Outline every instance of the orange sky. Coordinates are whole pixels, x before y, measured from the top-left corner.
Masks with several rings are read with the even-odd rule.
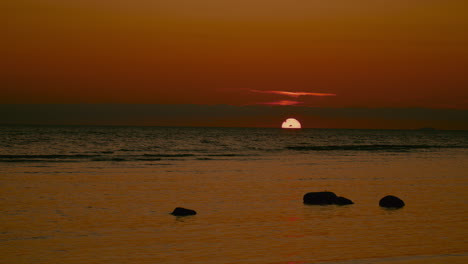
[[[468,3],[463,0],[395,0],[391,1],[359,0],[354,1],[340,0],[321,1],[317,0],[239,0],[235,1],[201,0],[66,0],[6,0],[0,11],[2,33],[0,72],[0,103],[97,103],[235,105],[273,105],[277,102],[292,101],[303,107],[352,108],[405,108],[468,109]],[[263,93],[254,91],[275,91],[337,94],[333,96],[304,95],[294,98],[280,93]]]

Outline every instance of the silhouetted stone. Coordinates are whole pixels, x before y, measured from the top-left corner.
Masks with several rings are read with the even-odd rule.
[[[326,191],[324,192],[310,192],[305,194],[303,198],[303,200],[305,204],[314,205],[345,205],[354,204],[351,200],[344,197],[338,197],[335,193]]]
[[[354,204],[351,200],[344,197],[340,197],[342,196],[338,197],[337,196],[335,203],[335,204],[340,205],[345,205]]]
[[[405,206],[405,204],[400,198],[390,195],[383,197],[379,202],[379,206],[387,208],[400,208],[404,206]]]
[[[175,216],[182,216],[195,215],[197,214],[196,211],[193,210],[180,207],[178,207],[174,209],[174,210],[171,214]]]
[[[328,205],[335,204],[337,197],[336,193],[330,192],[309,192],[304,195],[303,200],[305,204],[318,205]]]

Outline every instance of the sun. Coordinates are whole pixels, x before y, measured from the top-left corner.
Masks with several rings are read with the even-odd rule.
[[[297,120],[294,118],[288,118],[283,122],[281,127],[285,129],[300,129],[301,127],[301,123]]]

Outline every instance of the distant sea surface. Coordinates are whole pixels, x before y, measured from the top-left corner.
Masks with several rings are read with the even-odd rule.
[[[0,126],[0,263],[285,263],[468,263],[468,131],[306,129],[296,130],[240,128],[105,127],[69,126]],[[344,206],[321,206],[303,205],[302,198],[305,193],[326,190],[352,200],[356,204]],[[405,200],[406,206],[395,211],[378,207],[379,200],[389,193]],[[178,206],[197,210],[197,216],[175,217],[169,213]]]

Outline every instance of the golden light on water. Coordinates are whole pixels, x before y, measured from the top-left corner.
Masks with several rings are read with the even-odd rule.
[[[299,129],[301,128],[301,124],[297,119],[293,118],[287,118],[282,124],[282,128],[287,129]]]

